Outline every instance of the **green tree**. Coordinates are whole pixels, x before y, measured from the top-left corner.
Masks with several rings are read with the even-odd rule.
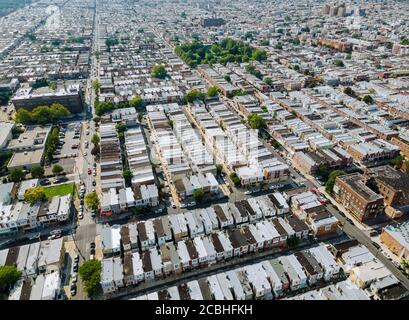
[[[139,96],[134,96],[129,102],[129,106],[134,108],[138,109],[142,107],[144,103],[141,97]]]
[[[193,196],[196,202],[199,203],[203,200],[204,194],[203,190],[201,189],[197,189],[193,191]]]
[[[398,156],[389,163],[394,166],[398,169],[400,169],[402,166],[405,159],[405,157],[400,155]]]
[[[57,82],[53,81],[50,81],[48,85],[50,89],[51,89],[55,91],[57,88]]]
[[[353,90],[351,89],[353,88],[347,87],[346,87],[343,92],[348,95],[350,95],[350,96],[354,94]]]
[[[327,180],[330,173],[329,169],[327,164],[323,163],[319,165],[317,170],[317,174],[323,178],[325,182]]]
[[[17,270],[17,266],[0,266],[0,291],[5,292],[3,293],[8,293],[9,291],[17,281],[21,278],[22,274],[22,272]]]
[[[130,186],[132,183],[133,174],[131,170],[127,169],[128,170],[124,170],[123,175],[124,178],[127,185]]]
[[[53,153],[54,153],[56,149],[56,145],[59,139],[59,131],[58,127],[54,127],[56,128],[53,128],[47,139],[45,150],[45,156],[48,161],[51,161],[53,157]]]
[[[271,86],[273,82],[271,78],[270,77],[266,77],[265,79],[264,77],[264,81],[267,85]]]
[[[98,95],[101,87],[101,83],[97,80],[93,80],[92,83],[92,87],[96,95]]]
[[[26,191],[24,195],[24,201],[25,201],[31,204],[29,205],[34,205],[35,203],[45,201],[46,199],[46,195],[44,191],[44,188],[40,187],[34,187],[36,188],[31,188]]]
[[[231,81],[231,79],[229,75],[225,75],[224,77],[224,81],[225,80],[230,83]]]
[[[401,267],[406,275],[409,276],[409,259],[402,259],[400,263]]]
[[[327,181],[325,185],[325,189],[327,193],[332,194],[335,183],[336,177],[340,176],[345,175],[345,172],[341,170],[335,170],[330,173]]]
[[[188,102],[192,103],[193,102],[196,100],[204,100],[206,96],[204,96],[206,95],[199,90],[197,89],[192,89],[192,90],[188,92],[185,96],[185,101]]]
[[[21,168],[15,168],[11,170],[8,177],[10,181],[14,182],[18,182],[22,181],[25,177],[26,175]]]
[[[365,95],[362,99],[362,101],[366,103],[367,104],[372,104],[373,102],[373,98],[369,95]]]
[[[96,192],[90,192],[92,193],[88,193],[85,197],[85,202],[88,208],[92,210],[98,210],[100,206],[100,202],[98,196]]]
[[[240,187],[241,185],[241,181],[240,179],[235,172],[234,172],[229,175],[229,176],[233,183],[234,183],[235,187]]]
[[[15,121],[18,123],[26,124],[30,124],[34,121],[33,120],[31,116],[31,112],[23,108],[19,108],[21,109],[18,109],[15,115]]]
[[[218,95],[218,89],[214,86],[210,86],[212,87],[209,87],[207,91],[207,95],[210,97],[214,97]]]
[[[409,39],[405,37],[402,37],[400,43],[402,45],[409,45]]]
[[[31,173],[32,178],[43,178],[44,176],[44,168],[41,166],[33,166],[30,171]]]
[[[342,60],[337,59],[333,61],[333,64],[336,66],[340,67],[344,67],[344,64]]]
[[[262,61],[267,59],[267,52],[264,50],[259,49],[255,49],[253,52],[252,57],[253,59],[258,61]]]
[[[288,237],[286,243],[287,241],[287,246],[291,248],[292,248],[298,245],[300,241],[300,240],[297,236],[293,235],[292,237]]]
[[[157,65],[152,68],[151,73],[152,77],[158,78],[159,79],[163,79],[167,77],[167,75],[168,75],[164,65]]]
[[[94,133],[94,134],[91,139],[91,141],[94,145],[98,145],[100,141],[100,139],[97,133]]]
[[[61,165],[55,164],[52,168],[52,170],[53,174],[58,176],[60,174],[64,171],[63,167]]]
[[[217,175],[220,175],[222,173],[223,167],[221,164],[216,164]]]
[[[119,122],[118,124],[117,122],[116,129],[118,133],[122,133],[126,131],[127,129],[126,125],[122,122]]]
[[[89,297],[93,297],[97,295],[97,294],[101,292],[101,287],[100,283],[101,279],[101,268],[102,270],[101,262],[97,260],[87,260],[79,267],[78,272],[84,284],[84,289],[87,293]]]
[[[266,124],[264,119],[259,115],[255,113],[253,113],[249,115],[247,119],[247,122],[252,129],[259,129],[266,128]]]

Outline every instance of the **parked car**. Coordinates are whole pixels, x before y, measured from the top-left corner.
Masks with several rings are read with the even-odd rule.
[[[88,172],[87,170],[88,174],[89,176],[92,172],[91,168],[88,168]]]
[[[74,262],[78,264],[79,260],[79,255],[76,255],[74,258]]]
[[[90,243],[90,248],[95,248],[95,243],[93,242]]]
[[[40,180],[40,185],[43,186],[50,185],[51,183],[52,182],[48,179],[44,179]]]
[[[73,284],[77,283],[78,277],[76,273],[72,275],[72,283],[75,283]]]
[[[372,242],[373,246],[379,250],[380,249],[380,245],[377,243],[373,241]]]
[[[70,292],[71,296],[75,296],[77,291],[77,288],[75,283],[73,284],[72,284],[70,288]]]
[[[69,180],[67,179],[69,178],[63,177],[58,177],[54,179],[53,183],[56,184],[61,183]]]

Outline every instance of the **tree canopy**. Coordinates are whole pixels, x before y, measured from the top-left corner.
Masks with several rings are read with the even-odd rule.
[[[20,279],[22,275],[21,271],[18,271],[16,266],[9,266],[5,265],[7,266],[0,266],[0,291],[8,293],[9,289]]]
[[[43,187],[36,187],[35,188],[31,188],[26,191],[24,195],[24,200],[32,205],[36,204],[35,203],[44,201],[46,199],[46,195]]]
[[[89,297],[92,297],[99,293],[101,289],[100,280],[101,282],[101,268],[102,270],[101,262],[97,260],[87,260],[79,267],[78,272],[84,284],[84,289],[87,293]]]
[[[210,97],[214,97],[218,95],[218,89],[214,86],[210,86],[212,87],[209,87],[207,91],[207,95]]]
[[[32,178],[43,178],[44,176],[44,168],[41,166],[33,166],[30,171]]]
[[[152,77],[158,78],[159,79],[163,79],[167,77],[167,72],[164,65],[157,65],[152,68],[151,73]]]
[[[71,114],[69,110],[60,104],[55,103],[50,106],[39,106],[35,108],[31,111],[29,111],[23,108],[18,109],[16,113],[15,118],[16,122],[26,124],[39,124],[43,125],[49,123],[54,123],[59,120],[68,116]]]
[[[175,52],[183,61],[191,67],[195,67],[200,64],[214,64],[218,63],[225,64],[229,62],[238,62],[236,63],[247,62],[253,60],[261,61],[266,59],[267,55],[266,51],[254,48],[248,44],[241,41],[237,41],[230,38],[226,38],[219,42],[216,42],[211,45],[206,45],[199,41],[188,42],[176,47]]]
[[[255,113],[253,113],[248,116],[247,121],[249,125],[252,129],[261,129],[266,127],[266,124],[264,119],[259,115]]]
[[[61,165],[57,164],[55,164],[52,168],[52,172],[56,175],[57,175],[61,174],[64,170],[64,169]]]
[[[365,95],[362,99],[362,101],[366,103],[367,104],[372,104],[373,102],[373,98],[369,95]]]
[[[333,189],[335,184],[336,177],[340,176],[345,175],[345,172],[341,170],[334,170],[329,174],[328,179],[325,185],[325,191],[331,194],[333,193]]]
[[[98,210],[100,206],[100,202],[98,196],[96,192],[90,192],[92,193],[88,193],[85,197],[85,202],[87,207],[92,210]]]
[[[136,108],[137,109],[142,107],[144,103],[143,102],[142,98],[139,96],[135,96],[130,100],[129,101],[129,106],[132,107]]]
[[[16,168],[12,169],[8,176],[10,181],[15,182],[19,182],[23,180],[24,179],[26,175],[21,168]]]
[[[232,181],[236,187],[242,186],[241,185],[241,181],[240,179],[235,172],[234,172],[229,175],[231,176],[229,176]]]
[[[193,102],[196,100],[205,100],[206,96],[206,94],[197,89],[192,89],[192,90],[188,92],[185,96],[185,101],[188,102],[192,103]]]
[[[94,133],[91,139],[91,141],[94,145],[98,145],[100,141],[100,139],[97,133]]]
[[[201,189],[197,189],[193,191],[193,196],[196,202],[198,202],[198,203],[202,201],[204,196],[204,191]]]

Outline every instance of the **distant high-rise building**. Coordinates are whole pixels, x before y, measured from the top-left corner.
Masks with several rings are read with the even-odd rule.
[[[330,11],[330,6],[331,5],[325,4],[323,8],[323,14],[324,14],[328,15]]]
[[[202,18],[200,24],[201,22],[202,27],[218,27],[224,25],[225,23],[224,19],[220,18]]]
[[[346,10],[345,6],[342,6],[338,7],[338,9],[337,16],[342,17],[344,17],[346,14]]]
[[[329,15],[332,16],[336,16],[338,12],[338,6],[331,6],[330,10],[329,11]]]

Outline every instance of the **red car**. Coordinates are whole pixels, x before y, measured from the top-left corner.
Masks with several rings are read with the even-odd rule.
[[[90,175],[92,172],[91,168],[88,168],[88,174]]]

